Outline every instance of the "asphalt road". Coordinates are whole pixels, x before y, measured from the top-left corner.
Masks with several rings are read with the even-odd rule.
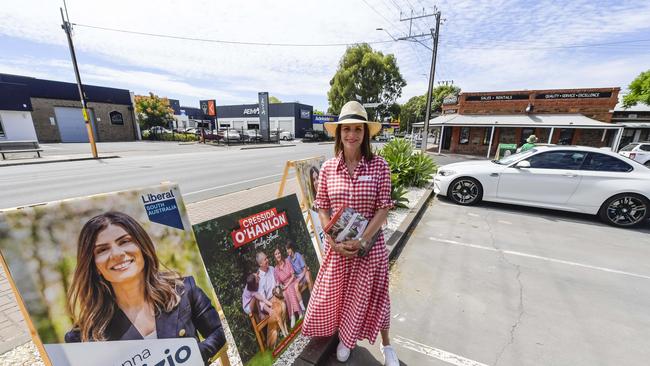
[[[638,229],[620,229],[606,226],[591,216],[497,204],[484,204],[474,207],[457,206],[444,199],[436,198],[432,202],[392,268],[391,279],[392,316],[391,337],[403,365],[512,366],[540,365],[571,366],[616,365],[647,365],[650,358],[650,277],[650,224]],[[382,359],[376,345],[352,354],[358,364],[373,365]]]
[[[333,156],[333,144],[304,143],[297,141],[286,147],[248,150],[240,150],[241,146],[227,147],[217,147],[209,145],[141,142],[113,143],[98,143],[99,156],[117,155],[121,158],[96,161],[83,161],[0,167],[0,208],[17,207],[63,199],[128,189],[158,184],[163,181],[179,183],[186,203],[195,202],[281,180],[286,160],[295,160],[322,155],[328,158]],[[89,144],[43,144],[45,156],[88,156]],[[443,163],[459,160],[463,158],[437,157]]]

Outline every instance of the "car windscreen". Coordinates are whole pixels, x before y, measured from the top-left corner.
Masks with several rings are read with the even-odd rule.
[[[639,145],[640,144],[630,144],[626,146],[621,149],[620,151],[632,151],[633,149]]]
[[[538,152],[538,150],[533,148],[534,149],[532,149],[507,156],[499,160],[493,160],[493,163],[494,162],[501,165],[508,165],[513,163],[516,161],[520,160],[537,152]]]

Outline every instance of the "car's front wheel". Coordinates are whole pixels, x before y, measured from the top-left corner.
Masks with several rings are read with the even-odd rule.
[[[448,197],[457,204],[464,205],[472,205],[481,201],[483,192],[483,189],[480,183],[476,179],[468,177],[462,177],[453,181],[448,188]]]
[[[601,207],[598,216],[606,223],[614,226],[623,227],[632,227],[643,223],[650,216],[650,202],[646,197],[632,193],[624,193],[612,197],[605,201]]]

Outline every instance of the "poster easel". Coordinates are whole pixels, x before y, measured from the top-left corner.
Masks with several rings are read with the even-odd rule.
[[[292,169],[294,170],[300,190],[300,206],[302,211],[306,216],[306,221],[311,228],[316,244],[316,252],[318,256],[318,260],[322,263],[324,253],[322,251],[323,244],[318,234],[317,224],[314,221],[309,211],[307,195],[308,186],[306,187],[302,179],[299,179],[298,175],[297,164],[304,163],[315,162],[320,160],[324,160],[324,156],[318,156],[297,160],[290,160],[286,162],[277,196],[278,198],[283,196],[287,180],[289,179],[290,171]]]

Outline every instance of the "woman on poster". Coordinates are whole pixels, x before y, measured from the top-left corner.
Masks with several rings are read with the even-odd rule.
[[[218,314],[207,295],[197,286],[193,277],[181,277],[173,271],[162,271],[152,240],[140,224],[130,216],[120,212],[107,212],[90,219],[83,227],[78,238],[77,263],[68,295],[68,305],[73,318],[74,328],[65,335],[65,343],[76,342],[127,340],[193,337],[197,340],[205,365],[225,345],[225,337]],[[199,334],[203,337],[203,341],[199,341]]]
[[[274,252],[275,263],[276,263],[274,275],[277,283],[281,284],[283,288],[285,301],[287,308],[287,314],[290,314],[290,328],[293,328],[297,319],[300,319],[303,315],[303,309],[300,305],[301,301],[297,292],[295,284],[296,284],[297,280],[295,276],[293,267],[290,261],[282,257],[282,254],[279,248],[276,248]]]
[[[340,341],[337,347],[337,360],[345,363],[359,340],[367,339],[373,344],[380,332],[382,341],[381,349],[386,365],[399,366],[399,360],[389,341],[390,310],[388,264],[388,253],[384,243],[383,233],[379,233],[376,243],[365,257],[358,257],[359,248],[372,238],[380,230],[392,205],[391,195],[390,170],[386,161],[382,158],[373,154],[370,145],[370,138],[381,130],[381,123],[368,121],[365,109],[356,100],[343,105],[338,122],[325,123],[325,127],[331,135],[335,136],[335,157],[325,162],[321,168],[316,202],[322,225],[327,226],[332,215],[346,207],[350,207],[370,220],[360,240],[336,242],[328,235],[324,258],[308,305],[302,331],[305,336],[330,336],[338,331]]]

